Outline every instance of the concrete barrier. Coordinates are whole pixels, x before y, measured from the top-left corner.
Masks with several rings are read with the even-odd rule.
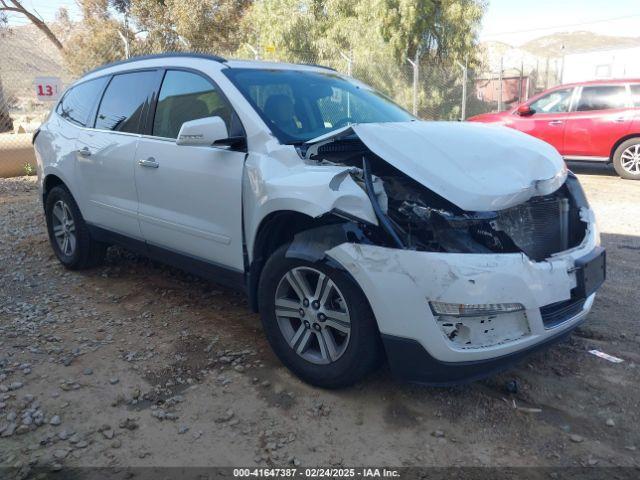
[[[22,134],[0,134],[0,177],[4,178],[25,175],[25,165],[28,164],[32,166],[35,172],[36,163],[34,151],[31,141],[32,133],[24,133]]]

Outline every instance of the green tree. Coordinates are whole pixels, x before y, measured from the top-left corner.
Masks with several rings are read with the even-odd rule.
[[[68,68],[72,73],[77,75],[103,64],[119,60],[125,57],[125,47],[121,36],[125,27],[122,22],[114,17],[110,9],[109,0],[79,0],[79,4],[82,14],[82,19],[77,23],[72,22],[67,15],[61,12],[59,19],[60,23],[59,28],[65,32],[66,42],[66,48],[64,52],[64,58]]]
[[[262,58],[277,60],[323,63],[345,72],[351,62],[352,74],[391,96],[408,109],[413,103],[413,72],[407,60],[418,61],[420,68],[418,111],[439,118],[454,118],[459,115],[461,70],[456,61],[468,61],[471,66],[476,62],[476,35],[485,4],[477,0],[255,0],[243,21],[246,42],[259,50]],[[242,56],[251,54],[247,45],[240,50]]]
[[[241,36],[240,31],[241,20],[251,0],[128,0],[131,20],[139,29],[145,32],[147,48],[155,50],[184,49],[225,53],[233,52],[238,48]]]

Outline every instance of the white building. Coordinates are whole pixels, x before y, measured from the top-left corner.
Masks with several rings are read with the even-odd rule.
[[[561,75],[562,79],[562,83],[569,83],[600,79],[629,78],[640,78],[640,47],[632,47],[609,50],[602,50],[583,53],[568,54],[564,58],[564,63]]]

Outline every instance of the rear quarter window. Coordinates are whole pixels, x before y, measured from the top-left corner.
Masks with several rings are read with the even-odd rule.
[[[91,80],[78,84],[67,91],[56,107],[56,112],[62,117],[80,126],[87,126],[90,121],[89,117],[99,97],[103,90],[108,78],[103,77]]]
[[[640,84],[633,84],[630,86],[633,104],[634,107],[640,107]]]

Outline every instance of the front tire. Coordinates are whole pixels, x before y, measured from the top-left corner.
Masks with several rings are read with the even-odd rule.
[[[640,180],[640,137],[634,137],[620,144],[616,150],[613,157],[613,164],[616,172],[621,178],[635,180]]]
[[[54,252],[61,263],[68,269],[77,270],[89,268],[99,265],[104,259],[107,245],[93,239],[76,203],[71,194],[64,186],[59,185],[55,187],[47,194],[45,204],[45,214],[49,239]]]
[[[274,252],[267,262],[262,272],[259,284],[259,304],[263,325],[268,341],[282,363],[305,382],[324,388],[341,388],[359,381],[378,366],[381,354],[380,339],[374,316],[364,295],[352,279],[343,272],[320,262],[309,262],[284,256],[290,245],[286,244]]]

